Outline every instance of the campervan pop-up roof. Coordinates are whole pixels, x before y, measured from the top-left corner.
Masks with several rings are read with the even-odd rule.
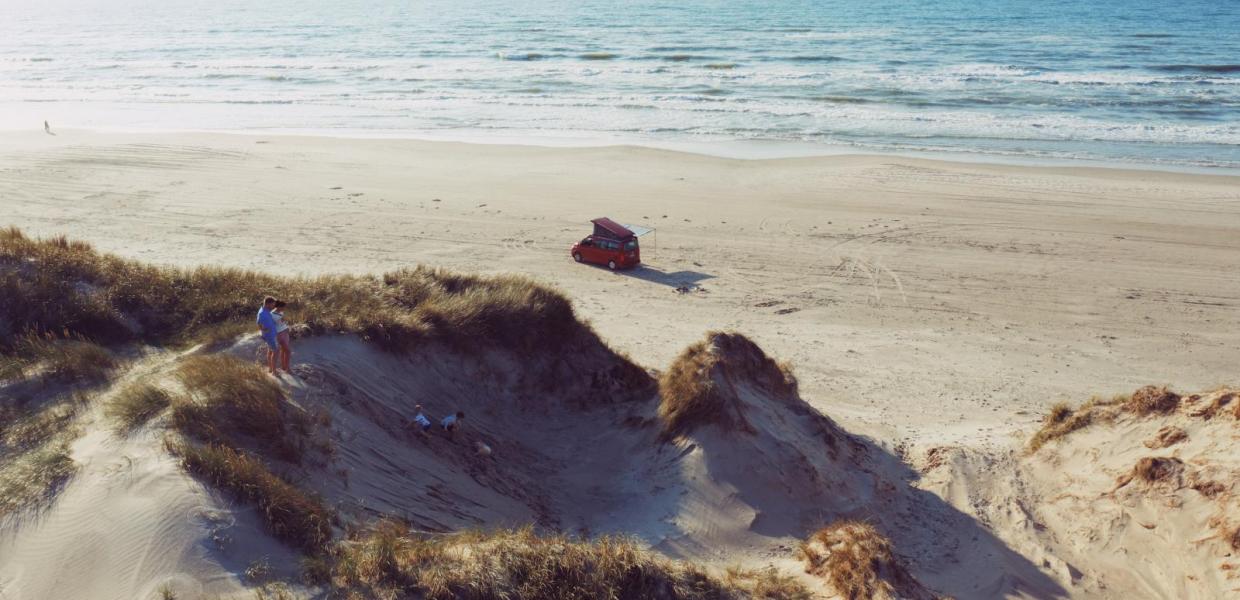
[[[595,219],[591,221],[594,225],[594,236],[617,240],[622,240],[635,236],[634,232],[622,225],[608,218],[604,217]]]

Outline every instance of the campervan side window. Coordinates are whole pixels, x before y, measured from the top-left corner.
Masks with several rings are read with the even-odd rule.
[[[635,251],[638,247],[638,243],[636,239],[628,240],[624,245],[624,251]]]

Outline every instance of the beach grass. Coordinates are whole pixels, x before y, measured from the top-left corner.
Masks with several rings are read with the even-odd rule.
[[[417,535],[398,520],[381,520],[369,530],[339,544],[331,584],[340,594],[361,593],[363,597],[414,597],[436,600],[467,598],[475,600],[497,600],[515,598],[593,599],[598,598],[653,598],[673,600],[764,598],[772,600],[803,600],[810,596],[803,586],[774,572],[734,570],[729,576],[720,579],[691,564],[658,557],[632,538],[608,536],[585,540],[558,534],[539,535],[530,527],[489,532],[471,531],[438,536]]]
[[[168,448],[181,462],[186,471],[201,478],[214,487],[223,490],[239,500],[255,506],[259,515],[269,532],[275,537],[307,553],[314,554],[323,552],[331,538],[331,514],[318,497],[305,492],[272,473],[261,460],[246,453],[221,444],[208,443],[204,444],[170,441]]]
[[[105,412],[108,416],[117,420],[124,429],[132,429],[143,424],[169,406],[172,399],[171,394],[163,388],[144,382],[136,382],[130,384],[118,391],[105,408]]]
[[[857,520],[843,520],[830,524],[811,535],[799,548],[797,554],[805,563],[807,573],[823,578],[839,596],[847,600],[921,600],[935,597],[913,578],[903,563],[897,558],[890,540],[871,523]]]
[[[387,349],[403,351],[434,340],[467,349],[484,344],[526,353],[538,353],[595,338],[589,328],[576,318],[571,303],[563,294],[525,277],[464,275],[421,266],[376,276],[281,277],[253,271],[212,267],[185,269],[152,266],[95,251],[89,244],[64,238],[33,239],[13,227],[0,232],[0,296],[13,300],[0,305],[0,355],[30,354],[20,343],[26,332],[62,334],[104,345],[129,343],[174,344],[212,343],[255,329],[254,316],[265,294],[288,299],[290,321],[300,323],[308,333],[353,332]]]
[[[712,424],[727,430],[750,430],[732,387],[734,382],[743,381],[759,386],[782,398],[796,394],[797,382],[789,366],[770,359],[758,345],[739,333],[709,332],[704,340],[690,346],[677,357],[659,380],[660,402],[658,413],[663,423],[665,439],[687,434],[701,426]]]

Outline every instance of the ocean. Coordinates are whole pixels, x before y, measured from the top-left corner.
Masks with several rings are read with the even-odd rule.
[[[0,0],[0,129],[41,128],[44,118],[60,128],[214,130],[621,143],[780,146],[838,152],[928,152],[968,158],[985,156],[1240,169],[1240,0],[785,0],[584,0],[276,1]]]

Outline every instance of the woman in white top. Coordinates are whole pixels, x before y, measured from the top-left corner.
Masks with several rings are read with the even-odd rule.
[[[287,303],[279,299],[275,305],[272,315],[276,325],[276,335],[279,348],[279,361],[282,369],[286,372],[290,372],[291,348],[291,344],[290,327],[285,320],[284,309]]]

